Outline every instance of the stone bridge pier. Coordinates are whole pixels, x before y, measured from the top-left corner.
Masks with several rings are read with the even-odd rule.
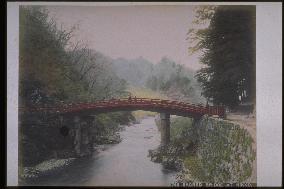
[[[166,113],[160,113],[161,125],[160,129],[161,135],[161,146],[165,146],[169,144],[170,142],[170,114]]]
[[[76,155],[78,155],[79,157],[81,150],[81,127],[80,118],[79,116],[75,116],[74,119],[74,132],[75,130],[74,135],[74,148]]]
[[[73,120],[74,128],[74,149],[77,156],[79,156],[83,154],[87,154],[91,153],[93,140],[94,136],[92,135],[96,134],[93,132],[95,116],[74,116]]]

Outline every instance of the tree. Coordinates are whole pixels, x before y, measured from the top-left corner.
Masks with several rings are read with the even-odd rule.
[[[148,78],[146,82],[146,86],[155,91],[157,90],[158,83],[157,78],[156,76],[152,76]]]
[[[61,101],[69,102],[80,101],[90,101],[118,96],[125,96],[126,83],[122,79],[118,78],[114,71],[110,69],[113,60],[93,50],[88,49],[86,45],[77,43],[71,44],[70,39],[75,28],[73,27],[69,30],[59,28],[53,18],[49,16],[48,12],[45,8],[38,6],[20,6],[20,35],[19,40],[20,52],[19,67],[20,65],[19,84],[19,97],[21,106],[32,106],[38,104],[45,104],[58,103]]]
[[[190,30],[188,39],[196,42],[189,49],[191,53],[193,53],[199,50],[203,53],[200,60],[204,67],[199,70],[196,75],[197,79],[201,82],[203,90],[203,95],[215,104],[224,104],[233,107],[244,101],[255,101],[255,6],[219,6],[208,10],[201,9],[200,13],[214,10],[212,14],[205,14],[197,19],[210,19],[209,27],[195,30]]]

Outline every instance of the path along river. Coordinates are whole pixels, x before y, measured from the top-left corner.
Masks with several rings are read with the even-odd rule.
[[[108,145],[100,152],[93,157],[78,159],[69,167],[58,175],[49,176],[39,180],[37,184],[42,185],[60,185],[93,186],[170,186],[175,180],[176,173],[165,169],[158,163],[151,162],[149,157],[147,157],[149,149],[155,149],[160,143],[160,134],[158,131],[153,117],[149,117],[142,120],[140,124],[130,125],[132,126],[126,126],[125,130],[120,132],[122,139],[121,143],[113,145]]]

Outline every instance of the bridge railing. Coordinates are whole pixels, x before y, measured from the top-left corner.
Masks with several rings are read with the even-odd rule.
[[[159,99],[141,98],[134,97],[130,98],[114,99],[107,100],[103,100],[97,101],[93,103],[79,103],[65,104],[54,107],[40,107],[28,110],[33,111],[37,111],[60,112],[64,112],[81,111],[91,109],[112,107],[135,106],[139,106],[144,107],[148,106],[155,107],[159,107],[167,109],[197,113],[198,114],[204,114],[224,116],[225,114],[225,108],[221,106],[209,106],[207,107],[200,104],[194,104],[182,102],[174,101],[163,99]]]
[[[126,98],[117,100],[115,99],[106,102],[106,104],[110,104],[127,105],[131,104],[132,105],[154,105],[165,106],[169,108],[179,109],[179,108],[183,109],[185,108],[189,110],[189,111],[205,113],[212,115],[217,115],[224,114],[224,107],[216,106],[211,107],[213,106],[208,107],[208,108],[200,104],[193,104],[175,101],[166,100],[162,99],[157,99],[141,98],[137,98],[133,97],[135,98]]]

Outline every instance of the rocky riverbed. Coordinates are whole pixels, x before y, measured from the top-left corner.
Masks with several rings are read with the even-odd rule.
[[[66,159],[52,159],[44,161],[41,163],[35,166],[31,167],[24,167],[21,172],[19,176],[20,180],[33,180],[38,178],[42,176],[46,176],[46,175],[54,173],[64,169],[65,168],[71,164],[76,158],[70,158]]]
[[[162,147],[161,146],[156,149],[152,150],[149,150],[149,154],[148,156],[152,159],[150,160],[157,163],[161,163],[164,167],[164,168],[172,170],[179,171],[182,169],[182,161],[180,158],[180,157],[183,153],[183,148],[170,144],[170,145]]]

